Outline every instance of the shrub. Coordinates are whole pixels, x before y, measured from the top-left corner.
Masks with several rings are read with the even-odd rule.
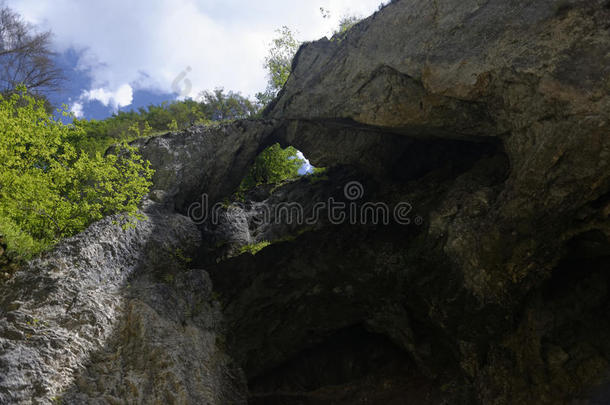
[[[76,148],[74,144],[84,136],[82,128],[71,124],[66,125],[60,120],[48,115],[42,102],[27,94],[23,87],[16,93],[7,97],[0,96],[0,204],[0,234],[4,234],[9,251],[27,258],[48,247],[60,239],[77,233],[93,222],[113,213],[125,213],[127,218],[133,218],[136,214],[139,202],[148,191],[152,171],[135,149],[125,144],[118,148],[116,155],[102,156],[99,152],[92,155]],[[69,113],[61,112],[65,117]]]
[[[257,156],[254,163],[240,185],[238,193],[242,193],[259,185],[266,184],[277,184],[287,180],[294,179],[299,177],[299,169],[304,164],[304,160],[297,158],[297,150],[293,147],[289,147],[282,149],[278,142],[266,149]]]
[[[93,155],[97,152],[103,153],[111,146],[122,141],[131,141],[136,139],[170,131],[177,131],[185,129],[197,124],[210,125],[214,123],[254,117],[259,113],[260,106],[238,93],[233,91],[225,92],[223,88],[218,88],[213,91],[205,91],[199,94],[199,101],[188,99],[182,101],[164,102],[159,105],[151,105],[139,108],[138,111],[120,111],[103,120],[74,119],[74,124],[83,129],[84,134],[73,144]]]
[[[334,35],[340,35],[344,34],[348,31],[355,25],[359,22],[361,21],[361,17],[355,16],[345,15],[340,19],[339,26],[337,30],[335,30]]]

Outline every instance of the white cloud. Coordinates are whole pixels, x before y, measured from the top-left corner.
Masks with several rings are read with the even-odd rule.
[[[83,103],[81,102],[74,102],[70,108],[70,111],[78,118],[82,118],[84,114],[83,113]]]
[[[98,88],[84,91],[79,100],[93,101],[96,100],[100,102],[105,106],[110,106],[115,112],[118,108],[130,105],[133,99],[133,88],[128,84],[123,84],[114,91],[110,91],[103,88]]]
[[[124,106],[131,102],[133,90],[144,89],[171,92],[173,81],[189,67],[193,68],[180,82],[183,89],[187,79],[191,82],[191,96],[195,97],[199,91],[221,87],[251,95],[265,87],[266,79],[262,64],[275,29],[285,25],[298,32],[299,40],[312,40],[329,34],[338,24],[340,17],[346,14],[369,15],[378,7],[380,0],[321,0],[314,2],[279,0],[256,1],[244,0],[110,0],[100,1],[56,0],[52,2],[42,2],[38,0],[9,0],[8,4],[30,21],[54,32],[58,51],[74,48],[83,52],[78,66],[90,74],[93,80],[92,87],[84,96],[112,106]],[[320,6],[330,11],[330,18],[322,18]]]

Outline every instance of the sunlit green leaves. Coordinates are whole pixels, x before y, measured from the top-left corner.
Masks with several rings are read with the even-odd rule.
[[[266,91],[255,95],[262,105],[268,104],[283,87],[291,73],[292,61],[301,43],[296,40],[293,33],[286,25],[281,28],[275,31],[277,35],[272,42],[271,46],[266,57],[264,66],[267,71],[268,77],[268,85]]]
[[[291,146],[284,149],[278,144],[274,144],[259,154],[240,186],[240,193],[259,185],[264,184],[276,184],[289,179],[293,179],[299,176],[299,170],[305,162],[297,156],[297,150]]]
[[[5,235],[10,249],[23,256],[29,256],[65,237],[77,233],[94,221],[112,213],[121,212],[132,215],[136,213],[138,204],[149,189],[152,171],[132,147],[125,145],[117,148],[116,155],[103,156],[99,153],[89,154],[75,148],[72,141],[83,138],[83,129],[74,125],[67,125],[47,114],[43,101],[37,101],[22,89],[9,97],[0,97],[0,200],[0,233]]]

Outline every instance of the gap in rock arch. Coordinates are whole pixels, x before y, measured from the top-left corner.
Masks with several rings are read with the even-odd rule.
[[[303,153],[294,147],[290,146],[283,147],[278,143],[274,143],[259,153],[238,187],[237,194],[239,196],[250,190],[259,186],[280,184],[287,181],[295,180],[303,176],[318,174],[324,171],[324,169],[314,167]]]

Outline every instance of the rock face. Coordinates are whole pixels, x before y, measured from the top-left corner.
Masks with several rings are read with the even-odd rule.
[[[240,121],[230,124],[208,127],[202,126],[195,126],[183,132],[166,134],[162,136],[138,140],[133,145],[139,147],[141,155],[146,158],[156,170],[153,178],[154,186],[151,195],[154,199],[180,212],[186,213],[193,202],[201,202],[202,194],[207,194],[210,202],[226,197],[236,189],[254,158],[271,142],[270,137],[276,126],[270,121]]]
[[[217,205],[215,220],[210,219],[202,224],[203,241],[199,259],[206,267],[227,258],[238,255],[244,246],[283,241],[292,241],[301,234],[320,229],[329,222],[326,216],[316,215],[315,205],[326,201],[330,198],[344,198],[342,188],[336,185],[348,182],[354,173],[347,168],[333,169],[321,176],[305,176],[296,181],[291,181],[281,185],[264,185],[247,192],[243,200]]]
[[[0,311],[0,403],[49,403],[55,396],[69,403],[342,404],[606,404],[610,395],[610,6],[607,1],[396,0],[343,35],[304,45],[297,54],[289,81],[261,121],[243,121],[211,128],[202,127],[136,142],[157,171],[147,220],[125,232],[106,219],[28,266],[2,288]],[[251,192],[243,201],[224,201],[212,216],[211,205],[229,199],[256,154],[276,141],[299,148],[315,165],[329,167],[325,174]],[[339,218],[329,215],[330,202],[342,204],[348,215]],[[256,254],[242,253],[246,246],[263,242],[270,244]]]
[[[0,330],[0,404],[50,403],[54,401],[77,404],[94,403],[245,403],[245,385],[241,372],[223,351],[219,307],[214,303],[209,278],[204,271],[186,270],[186,260],[194,254],[200,243],[200,233],[188,218],[165,210],[148,202],[145,212],[147,218],[128,231],[113,223],[117,218],[104,219],[76,237],[64,241],[52,252],[32,262],[2,288]]]
[[[292,382],[281,378],[304,354],[323,359],[327,342],[353,327],[384,336],[408,354],[423,378],[430,378],[448,403],[605,403],[609,395],[608,269],[610,262],[610,7],[606,1],[476,2],[398,0],[353,28],[346,36],[303,45],[293,63],[293,75],[266,116],[282,122],[281,139],[303,151],[316,166],[351,166],[358,173],[353,179],[367,185],[366,200],[393,203],[407,200],[426,221],[418,228],[324,227],[291,242],[272,245],[253,257],[233,258],[209,269],[217,289],[228,296],[225,310],[236,358],[243,364],[256,398],[263,396],[268,403],[326,403],[334,386],[334,403],[355,403],[342,394],[362,385],[358,372],[323,381],[315,369],[302,365]],[[415,392],[404,386],[393,398],[399,404]],[[370,397],[385,391],[381,383],[360,397]]]
[[[513,292],[508,288],[513,279],[525,279],[533,274],[525,270],[536,266],[535,273],[549,271],[557,263],[543,251],[555,252],[570,234],[564,227],[585,202],[596,201],[608,191],[609,179],[599,173],[609,173],[610,52],[609,9],[605,1],[542,1],[538,2],[466,1],[398,1],[358,25],[343,40],[319,41],[302,47],[295,59],[294,72],[269,117],[308,122],[339,121],[418,138],[463,139],[498,142],[510,160],[511,170],[494,209],[476,221],[486,230],[484,239],[458,229],[461,221],[473,223],[459,212],[443,232],[450,238],[447,248],[464,271],[470,288],[482,299],[500,303]],[[318,135],[299,124],[293,124],[297,129],[289,133],[289,141],[316,162],[318,153],[329,154],[328,150],[350,149],[336,144],[333,132],[324,137],[332,148],[324,148],[325,139],[309,140]],[[549,234],[557,235],[545,249],[531,249],[530,241],[547,239]],[[489,255],[489,260],[467,256],[473,251],[499,251],[500,256]],[[514,231],[523,236],[510,241],[503,235]],[[333,160],[322,156],[323,164]],[[500,287],[500,278],[508,278]],[[483,278],[494,279],[486,284]]]

